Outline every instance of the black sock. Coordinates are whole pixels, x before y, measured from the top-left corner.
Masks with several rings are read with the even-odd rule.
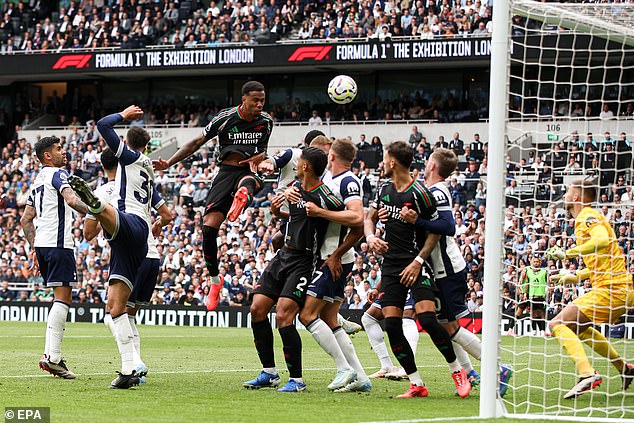
[[[242,187],[246,187],[248,191],[249,197],[248,203],[247,206],[249,206],[253,198],[255,193],[258,191],[257,182],[254,178],[250,177],[248,177],[244,179],[239,183],[238,188]]]
[[[410,346],[403,332],[402,325],[402,319],[397,317],[387,317],[385,320],[385,329],[388,335],[391,348],[395,356],[407,374],[411,374],[417,371],[414,356]]]
[[[447,363],[451,363],[455,361],[456,357],[451,340],[451,338],[446,330],[439,323],[434,312],[427,312],[416,315],[422,327],[430,336],[436,347],[446,359]]]
[[[203,251],[205,263],[208,270],[211,276],[216,276],[219,274],[217,253],[218,251],[217,243],[217,239],[218,229],[208,226],[203,226]]]
[[[546,326],[546,322],[541,317],[538,321],[537,319],[537,323],[539,330],[540,330],[545,332]]]
[[[263,368],[275,368],[274,351],[274,344],[273,333],[270,322],[267,319],[260,322],[252,322],[252,330],[256,349]]]
[[[301,338],[295,326],[291,325],[278,329],[283,343],[283,351],[288,371],[291,378],[302,378],[302,359],[301,355],[302,351],[302,347]]]

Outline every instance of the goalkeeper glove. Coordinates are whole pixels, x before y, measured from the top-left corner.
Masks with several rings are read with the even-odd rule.
[[[556,274],[551,276],[551,280],[556,283],[558,282],[559,284],[564,285],[569,284],[573,284],[577,283],[579,279],[577,275],[574,273],[570,272],[566,270],[562,270],[559,274]]]
[[[557,246],[554,246],[548,250],[547,254],[550,259],[559,260],[565,260],[566,258],[566,254],[564,250]]]

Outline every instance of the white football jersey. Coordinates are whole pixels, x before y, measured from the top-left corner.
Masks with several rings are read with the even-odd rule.
[[[430,258],[435,278],[441,279],[454,274],[460,272],[466,268],[466,263],[456,242],[454,236],[441,236],[440,240],[431,252]],[[430,191],[434,197],[439,216],[443,216],[452,221],[452,225],[455,226],[455,221],[453,215],[453,207],[452,198],[449,192],[446,182],[439,182],[430,187]]]
[[[69,175],[65,169],[45,166],[40,171],[30,189],[31,190],[26,204],[35,208],[37,218],[35,222],[36,232],[34,242],[34,247],[52,247],[73,249],[72,229],[73,217],[72,209],[65,201],[61,193],[66,188],[71,188],[67,181]]]
[[[363,195],[360,180],[356,177],[352,171],[348,170],[342,173],[333,176],[330,170],[327,170],[322,178],[322,180],[334,194],[344,205],[353,200],[362,200]],[[324,260],[334,252],[344,240],[349,230],[347,227],[337,223],[329,222],[325,237],[320,252],[320,256]],[[354,252],[352,248],[343,255],[341,260],[342,264],[354,263]]]
[[[277,193],[282,193],[293,183],[297,175],[297,166],[299,158],[302,154],[302,150],[298,148],[290,148],[272,157],[272,160],[275,168],[279,170],[278,185]]]

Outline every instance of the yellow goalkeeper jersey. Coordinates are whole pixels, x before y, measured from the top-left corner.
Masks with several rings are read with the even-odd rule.
[[[592,272],[590,278],[593,288],[616,288],[628,286],[631,282],[631,278],[627,273],[625,260],[613,229],[603,214],[589,207],[584,207],[575,220],[575,227],[576,243],[579,246],[587,242],[591,239],[591,231],[598,225],[603,226],[609,235],[609,246],[604,250],[582,256],[586,267]]]

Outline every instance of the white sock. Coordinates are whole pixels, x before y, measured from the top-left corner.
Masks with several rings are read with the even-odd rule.
[[[348,362],[331,329],[323,320],[318,318],[309,324],[307,328],[315,340],[323,350],[331,356],[335,362],[336,366],[338,370],[348,370],[352,368]]]
[[[131,373],[135,369],[134,358],[134,352],[133,335],[127,313],[124,313],[112,319],[115,330],[115,336],[121,357],[122,363],[122,368],[121,373],[126,375]]]
[[[411,384],[418,386],[424,386],[424,384],[420,375],[418,371],[408,375],[409,381],[410,379]]]
[[[268,374],[271,375],[276,375],[277,373],[277,371],[275,367],[271,368],[263,368],[263,371]]]
[[[419,334],[417,325],[415,320],[407,318],[403,318],[402,321],[403,321],[402,325],[404,334],[410,346],[414,356],[416,355],[418,340],[419,342]]]
[[[362,382],[369,380],[356,354],[356,352],[348,334],[340,327],[333,333],[348,363],[350,364],[357,374],[357,379]]]
[[[453,361],[454,362],[448,363],[449,368],[452,374],[453,373],[459,372],[463,369],[457,359]]]
[[[135,367],[137,367],[143,362],[140,356],[140,336],[137,327],[136,328],[135,316],[128,315],[128,317],[133,336],[134,355],[133,356]]]
[[[55,299],[48,316],[46,337],[48,346],[44,347],[48,349],[49,360],[54,363],[58,363],[61,359],[61,347],[69,305]]]
[[[114,338],[115,335],[112,317],[110,313],[107,313],[104,317],[104,324],[110,331]]]
[[[462,346],[464,350],[477,360],[481,360],[481,342],[479,338],[474,334],[461,327],[459,329],[453,337],[452,341]]]
[[[394,366],[389,354],[385,341],[383,331],[378,321],[373,317],[366,313],[364,313],[361,320],[364,328],[369,340],[370,345],[377,356],[381,364],[381,368],[384,370],[392,371]]]
[[[458,343],[451,341],[458,361],[462,368],[464,368],[467,374],[474,370],[474,369],[468,355],[464,349]]]

